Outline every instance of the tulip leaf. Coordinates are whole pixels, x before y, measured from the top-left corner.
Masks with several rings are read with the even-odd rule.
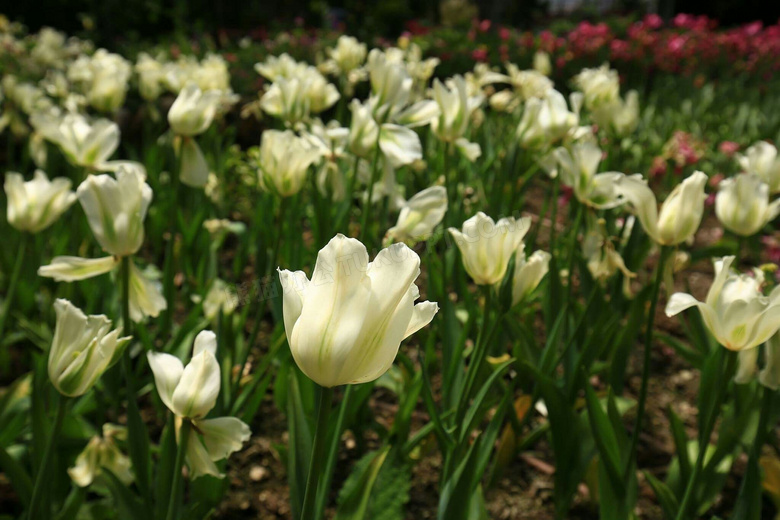
[[[669,520],[675,520],[679,508],[679,503],[674,493],[667,484],[659,480],[647,471],[645,471],[644,475],[655,494],[657,499],[663,510],[665,518]]]
[[[107,468],[103,467],[101,473],[111,494],[114,499],[120,519],[135,520],[146,520],[151,517],[151,512],[146,510],[142,499],[136,495],[124,484]]]
[[[687,482],[692,468],[691,461],[688,455],[688,444],[689,440],[685,432],[683,423],[670,406],[669,413],[670,426],[680,467],[680,477],[683,482]]]
[[[369,454],[363,458],[369,462],[358,466],[349,479],[354,479],[356,483],[349,487],[345,486],[349,491],[339,496],[339,506],[334,520],[365,520],[369,504],[369,500],[380,470],[390,450],[389,445],[381,450]]]
[[[9,454],[4,446],[0,446],[0,468],[7,477],[24,505],[29,505],[32,494],[32,482],[30,477],[21,464]]]
[[[611,421],[603,409],[591,385],[585,385],[585,391],[588,410],[588,415],[594,439],[600,455],[600,464],[606,471],[610,484],[609,488],[614,490],[614,495],[621,497],[626,491],[622,476],[622,467],[619,441]],[[606,491],[602,489],[602,494]]]
[[[312,426],[308,418],[311,414],[304,409],[297,369],[291,368],[288,372],[287,415],[289,436],[288,451],[288,480],[290,488],[290,495],[293,518],[300,518],[306,487],[307,475],[311,459],[313,436]]]

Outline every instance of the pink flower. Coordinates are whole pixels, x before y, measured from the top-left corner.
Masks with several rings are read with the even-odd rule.
[[[738,151],[740,147],[738,143],[731,141],[724,141],[719,144],[719,148],[720,152],[725,154],[726,156],[731,157]]]

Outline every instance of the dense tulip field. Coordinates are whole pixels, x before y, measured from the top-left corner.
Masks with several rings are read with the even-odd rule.
[[[780,212],[780,25],[720,29],[707,18],[680,15],[666,23],[658,17],[576,26],[566,31],[521,32],[476,21],[468,32],[414,24],[396,41],[361,42],[350,36],[305,29],[143,45],[120,42],[110,51],[49,28],[33,33],[0,16],[0,164],[5,179],[0,237],[0,519],[260,519],[335,520],[630,519],[773,518],[780,508],[780,398],[780,235],[772,224]]]

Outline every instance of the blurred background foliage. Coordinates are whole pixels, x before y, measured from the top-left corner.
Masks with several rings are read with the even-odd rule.
[[[304,2],[281,0],[37,0],[6,2],[1,11],[10,19],[24,23],[33,32],[44,26],[56,27],[70,34],[88,36],[99,46],[108,46],[117,41],[127,42],[146,41],[170,33],[193,36],[225,34],[229,35],[254,33],[261,38],[264,31],[296,25],[345,31],[367,41],[380,37],[393,38],[408,28],[409,23],[448,25],[454,28],[465,27],[475,18],[525,29],[547,27],[562,19],[568,24],[583,20],[598,21],[606,14],[643,14],[655,11],[668,19],[677,13],[703,14],[716,19],[726,26],[758,20],[770,25],[780,19],[780,1],[749,0],[482,0],[475,2],[464,0],[385,0],[378,2],[367,0],[315,0]]]

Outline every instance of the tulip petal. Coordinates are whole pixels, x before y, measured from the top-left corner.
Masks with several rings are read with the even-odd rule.
[[[234,417],[223,417],[214,419],[200,420],[195,423],[197,429],[202,433],[205,446],[209,456],[212,461],[218,461],[226,458],[231,454],[240,450],[245,442],[250,438],[251,432],[249,426],[242,421]]]
[[[308,279],[303,271],[298,271],[278,270],[280,281],[283,291],[283,316],[286,334],[287,334],[288,344],[291,344],[291,337],[295,324],[300,316],[303,306],[303,292],[309,283]]]
[[[629,175],[619,177],[615,179],[615,188],[616,192],[626,199],[629,204],[633,207],[635,213],[646,232],[652,239],[657,240],[658,236],[658,213],[657,202],[654,193],[647,185],[647,181],[643,179],[641,174]]]
[[[194,479],[204,475],[211,475],[217,478],[223,478],[225,475],[219,470],[210,457],[208,452],[196,431],[191,431],[187,440],[186,457],[187,464],[191,473],[191,478]]]
[[[189,418],[200,418],[205,416],[214,406],[220,390],[220,367],[214,355],[208,350],[204,349],[197,355],[193,357],[182,373],[180,381],[173,393],[173,410],[179,416]]]
[[[430,323],[440,308],[436,302],[425,301],[418,304],[414,305],[412,317],[404,334],[403,339],[407,338],[422,328]]]
[[[207,184],[209,172],[208,164],[197,142],[192,138],[183,138],[180,149],[181,157],[181,161],[179,174],[181,182],[188,186],[198,188],[204,187]]]
[[[379,146],[387,159],[393,168],[397,168],[411,163],[418,159],[422,159],[422,147],[419,137],[416,132],[408,128],[399,125],[391,124],[385,124],[381,126],[379,136]]]
[[[38,275],[45,277],[52,278],[57,281],[71,282],[90,278],[107,273],[114,269],[118,263],[118,258],[111,256],[94,259],[89,259],[72,256],[60,256],[53,258],[51,264],[38,268]]]
[[[210,352],[214,356],[216,356],[217,346],[217,336],[213,331],[205,330],[199,333],[194,340],[193,351],[193,357],[198,356],[201,352],[206,351]]]
[[[701,305],[701,303],[690,294],[678,292],[672,295],[667,303],[665,313],[667,317],[672,317],[691,307]]]
[[[135,266],[134,262],[130,259],[130,278],[129,282],[130,294],[130,311],[131,319],[135,322],[141,322],[146,316],[157,317],[161,311],[167,309],[167,302],[161,292],[160,284],[156,281],[151,279],[143,272]]]
[[[758,358],[759,348],[750,348],[738,352],[738,363],[736,372],[734,376],[735,383],[742,384],[746,384],[752,381],[756,371]]]
[[[153,373],[157,390],[160,397],[163,402],[169,410],[174,411],[173,396],[175,390],[181,379],[184,369],[182,362],[175,356],[166,353],[148,352],[147,357],[148,361]]]

